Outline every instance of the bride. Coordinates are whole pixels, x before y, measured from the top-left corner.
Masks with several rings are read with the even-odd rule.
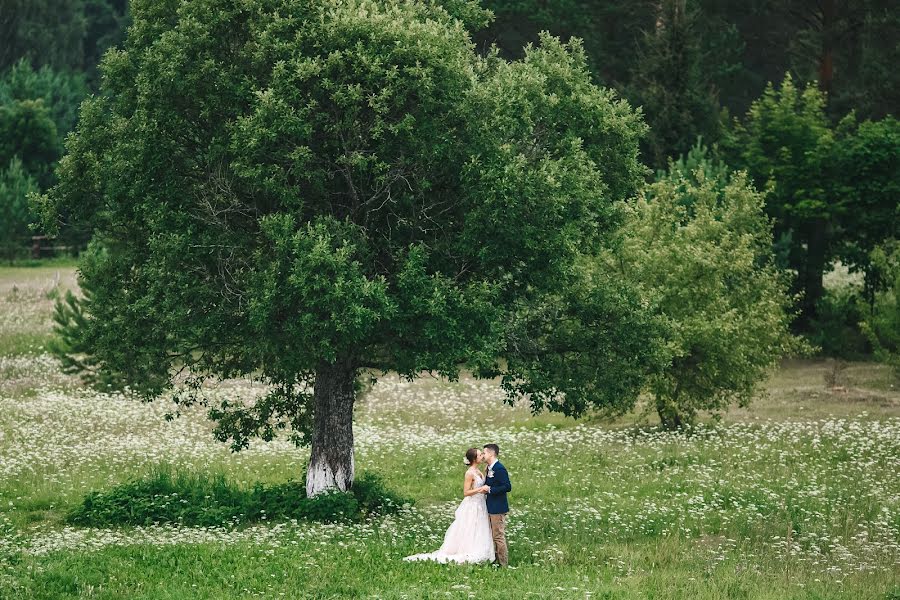
[[[406,561],[425,560],[433,560],[443,563],[450,561],[459,563],[491,561],[495,559],[494,544],[486,504],[485,494],[488,488],[484,485],[485,477],[477,467],[483,460],[483,453],[476,448],[470,448],[466,453],[464,463],[470,465],[465,474],[463,489],[464,497],[455,512],[455,518],[446,532],[442,546],[437,551],[404,557]]]

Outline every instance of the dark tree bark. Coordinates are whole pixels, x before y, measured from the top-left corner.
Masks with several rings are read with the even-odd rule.
[[[836,0],[824,0],[821,5],[822,46],[819,61],[819,79],[818,84],[821,91],[825,92],[829,101],[832,90],[834,67],[834,48],[837,35],[837,11]]]
[[[313,396],[314,409],[311,454],[306,483],[306,493],[310,497],[329,489],[350,490],[354,476],[353,426],[354,388],[356,369],[349,358],[340,358],[333,363],[322,361],[317,369]]]
[[[811,219],[807,240],[807,249],[804,273],[804,295],[802,303],[802,320],[808,327],[811,321],[817,317],[817,304],[823,293],[823,276],[826,264],[826,256],[828,240],[828,224],[824,218],[820,217]]]

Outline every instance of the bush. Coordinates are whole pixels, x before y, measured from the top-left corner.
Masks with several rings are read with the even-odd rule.
[[[816,317],[811,323],[811,332],[808,337],[812,344],[820,347],[822,356],[852,360],[860,359],[869,352],[869,345],[860,326],[865,313],[865,304],[857,289],[848,286],[837,288],[826,288],[816,305]]]
[[[808,353],[812,349],[788,330],[794,315],[794,299],[788,294],[789,276],[774,265],[771,224],[764,211],[764,195],[755,190],[743,172],[729,174],[698,155],[696,169],[688,175],[673,161],[670,171],[626,205],[618,255],[608,255],[605,262],[624,279],[631,279],[648,292],[648,300],[669,324],[665,342],[673,358],[661,372],[651,374],[649,387],[663,428],[682,430],[693,423],[699,411],[708,411],[715,416],[734,402],[743,407],[759,392],[759,385],[782,356]]]
[[[884,278],[887,284],[883,291],[876,292],[871,313],[861,324],[862,331],[872,345],[874,356],[877,360],[891,366],[896,377],[900,379],[900,244],[895,240],[888,240],[874,249],[870,254],[873,265],[884,274]]]
[[[381,478],[373,473],[362,473],[349,493],[335,491],[307,498],[304,483],[295,480],[269,485],[258,482],[247,490],[227,481],[223,473],[195,474],[182,470],[174,470],[166,464],[152,469],[147,476],[125,482],[105,492],[91,492],[66,515],[66,523],[83,526],[146,525],[157,523],[171,523],[194,526],[209,526],[275,520],[300,519],[329,522],[358,522],[372,515],[396,512],[407,500],[386,489]]]
[[[334,491],[320,493],[310,499],[306,499],[296,517],[317,521],[330,522],[349,522],[363,520],[366,515],[361,511],[359,503],[352,494]]]
[[[148,525],[154,523],[181,523],[195,525],[216,525],[233,518],[244,511],[244,494],[227,482],[222,474],[207,475],[173,471],[170,467],[163,465],[153,469],[148,476],[123,483],[106,492],[91,492],[84,498],[83,502],[67,515],[67,522],[79,525],[100,525],[123,524]]]

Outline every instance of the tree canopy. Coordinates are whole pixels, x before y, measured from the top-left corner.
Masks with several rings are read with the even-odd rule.
[[[622,276],[636,281],[647,293],[667,323],[665,338],[673,358],[664,371],[651,375],[648,389],[653,395],[661,422],[668,428],[680,428],[692,423],[699,410],[720,411],[733,402],[745,407],[760,390],[759,385],[782,357],[810,351],[810,346],[788,332],[793,316],[793,300],[788,292],[789,275],[775,266],[772,245],[772,222],[765,212],[765,195],[752,187],[745,172],[730,173],[724,166],[706,158],[705,148],[700,145],[686,157],[670,164],[670,168],[627,205],[628,218],[620,233],[624,238],[617,254],[606,256],[606,263],[617,267]]]
[[[415,377],[424,370],[455,379],[463,365],[480,377],[501,377],[509,402],[529,396],[534,410],[546,408],[578,416],[592,406],[629,409],[649,372],[666,359],[657,334],[659,323],[629,284],[610,273],[587,273],[581,259],[598,251],[622,220],[617,200],[636,193],[647,170],[638,161],[638,144],[647,127],[626,102],[592,83],[580,42],[563,43],[547,33],[517,61],[476,53],[465,19],[479,18],[475,3],[458,3],[451,13],[435,3],[407,0],[326,2],[136,0],[132,5],[133,24],[123,46],[106,54],[102,93],[85,101],[57,172],[59,181],[39,202],[47,226],[89,220],[96,233],[80,268],[81,284],[90,289],[79,343],[148,399],[164,394],[182,369],[190,374],[188,393],[175,395],[179,403],[203,402],[203,378],[251,375],[272,384],[272,392],[249,407],[225,402],[210,407],[218,436],[239,450],[255,435],[267,439],[290,427],[295,443],[313,443],[307,487],[311,495],[329,487],[348,488],[353,476],[352,417],[354,382],[362,370]]]

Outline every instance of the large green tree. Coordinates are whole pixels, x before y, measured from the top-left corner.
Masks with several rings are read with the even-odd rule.
[[[878,121],[867,120],[859,123],[852,112],[841,121],[835,131],[835,140],[827,164],[829,179],[833,181],[832,188],[837,197],[836,216],[837,253],[842,262],[865,274],[864,296],[871,306],[875,299],[875,292],[883,287],[886,282],[881,280],[871,261],[872,252],[888,239],[900,239],[900,121],[890,116]]]
[[[627,88],[628,98],[641,106],[650,126],[650,131],[645,141],[645,154],[654,167],[665,167],[668,158],[687,152],[698,135],[712,141],[718,137],[720,120],[717,81],[722,75],[727,57],[720,51],[713,56],[703,36],[708,27],[697,4],[683,0],[664,0],[659,3],[655,26],[643,33]]]
[[[639,283],[668,323],[666,342],[674,356],[664,371],[652,375],[649,385],[661,423],[667,429],[681,428],[693,422],[698,410],[720,411],[733,402],[745,407],[781,357],[810,349],[788,330],[794,313],[787,274],[775,267],[772,246],[772,222],[765,212],[764,195],[753,188],[745,172],[730,174],[724,166],[709,160],[700,144],[691,154],[675,163],[633,201],[628,202],[628,217],[620,232],[623,238],[617,255],[606,257],[607,267]]]
[[[469,32],[487,18],[474,2],[226,0],[136,0],[132,5],[133,23],[123,47],[104,56],[104,93],[86,101],[58,171],[59,183],[38,200],[47,225],[91,220],[97,233],[80,267],[80,282],[91,290],[77,346],[90,349],[94,364],[115,372],[149,400],[170,390],[179,371],[191,374],[174,396],[179,403],[204,402],[202,382],[207,377],[249,375],[271,384],[270,393],[249,406],[226,401],[209,406],[218,437],[240,450],[255,436],[267,439],[290,427],[295,443],[312,443],[306,490],[312,495],[328,488],[348,489],[354,473],[352,419],[357,377],[393,371],[412,379],[424,371],[455,378],[464,365],[479,377],[500,377],[510,403],[527,396],[534,411],[546,408],[577,416],[592,407],[626,410],[633,404],[646,375],[665,361],[657,320],[628,283],[579,268],[622,220],[616,201],[634,194],[646,173],[636,157],[645,125],[627,103],[591,83],[582,46],[545,35],[517,62],[477,54]]]
[[[776,221],[776,236],[790,239],[789,265],[799,272],[798,288],[804,292],[803,311],[805,325],[816,316],[816,306],[823,293],[822,276],[831,260],[838,257],[856,269],[868,272],[870,250],[884,240],[898,235],[897,193],[900,189],[898,137],[900,133],[897,120],[892,117],[859,123],[852,112],[833,128],[825,112],[826,95],[814,85],[796,86],[791,75],[786,75],[779,89],[770,84],[762,96],[753,104],[743,120],[736,120],[724,143],[731,163],[749,171],[758,186],[771,186],[767,208]],[[871,303],[877,284],[868,274],[865,294]]]
[[[825,96],[815,85],[797,86],[790,75],[786,75],[778,89],[769,84],[761,97],[755,101],[742,120],[736,120],[725,142],[730,164],[748,171],[758,188],[770,188],[767,198],[767,211],[775,220],[774,234],[776,238],[791,237],[789,266],[797,271],[796,290],[803,292],[802,305],[803,325],[816,315],[816,304],[822,295],[822,278],[826,266],[835,255],[835,216],[839,206],[833,179],[829,173],[829,159],[834,141],[834,134],[825,113]]]

